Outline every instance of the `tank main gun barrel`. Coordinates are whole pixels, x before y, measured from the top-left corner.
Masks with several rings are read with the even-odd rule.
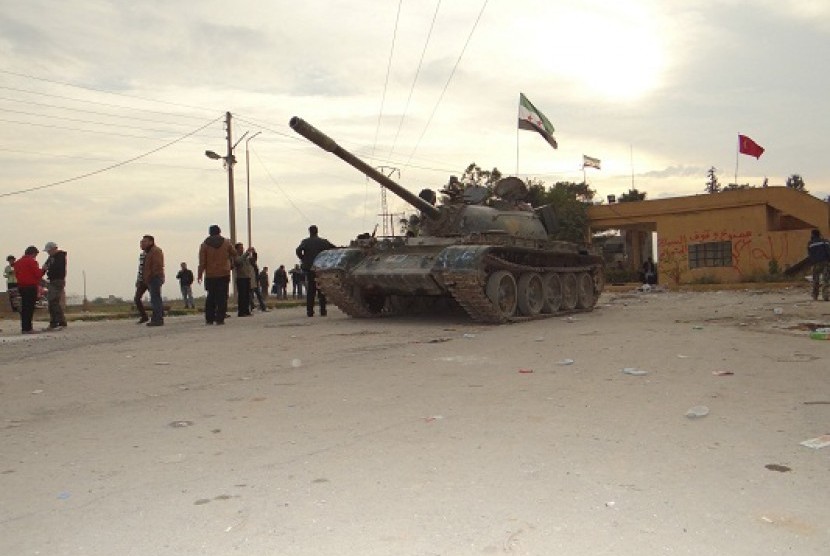
[[[440,211],[434,206],[409,191],[394,181],[341,147],[332,139],[301,118],[295,116],[291,118],[289,125],[296,132],[326,151],[330,152],[372,179],[388,189],[408,203],[416,208],[429,217],[435,219],[440,215]]]

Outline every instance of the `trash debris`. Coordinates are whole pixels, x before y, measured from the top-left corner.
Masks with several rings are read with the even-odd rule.
[[[826,328],[819,328],[810,333],[810,338],[816,340],[830,340],[830,329]]]
[[[71,494],[68,492],[62,492],[57,495],[57,497],[58,499],[63,500],[70,498]]]
[[[37,389],[32,391],[31,394],[40,394],[44,392],[45,391],[41,389]]]
[[[433,415],[435,416],[431,416],[423,418],[425,422],[431,422],[445,418],[441,415]]]
[[[192,426],[194,423],[191,421],[182,420],[180,421],[174,421],[168,424],[169,427],[174,428],[184,428]]]
[[[783,309],[779,307],[777,307],[773,309],[773,313],[776,315],[780,315],[783,314]]]
[[[690,357],[688,355],[678,354],[677,357],[681,359],[685,359]]]
[[[640,376],[647,375],[648,371],[643,370],[635,368],[623,368],[621,371],[622,373],[634,376]]]
[[[765,468],[772,471],[783,472],[787,472],[792,471],[790,467],[778,464],[766,464]]]
[[[527,368],[522,368],[518,369],[518,372],[522,374],[529,374],[535,372],[531,369]]]
[[[800,445],[811,448],[816,449],[824,448],[830,445],[830,434],[813,438],[800,442]]]
[[[475,338],[476,336],[476,334],[470,333],[466,333],[462,335],[464,336],[462,337],[467,338]]]
[[[694,330],[702,330],[704,327],[700,325],[696,325],[691,328]]]
[[[294,368],[299,368],[302,364],[301,360],[299,358],[295,358],[291,360],[291,366]]]
[[[734,372],[725,370],[715,370],[717,371],[712,371],[712,375],[717,376],[730,376],[734,375]]]
[[[685,416],[691,419],[701,418],[707,416],[709,413],[709,408],[704,405],[698,405],[692,407],[686,412]]]
[[[562,366],[568,365],[572,365],[574,362],[574,360],[569,358],[565,358],[567,359],[563,359],[557,362],[558,365],[564,365]]]
[[[158,361],[153,364],[163,366],[170,365],[170,362],[164,361]]]
[[[606,508],[607,507],[614,507],[615,505],[615,501],[609,501],[605,503]]]

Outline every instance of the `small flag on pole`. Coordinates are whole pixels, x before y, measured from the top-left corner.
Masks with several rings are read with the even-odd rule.
[[[757,160],[764,153],[765,149],[756,143],[750,138],[744,135],[739,134],[739,153],[755,157]]]
[[[600,159],[595,158],[583,155],[583,168],[590,168],[601,169],[601,163]]]
[[[538,132],[555,149],[559,148],[553,136],[554,128],[550,122],[527,98],[523,93],[520,93],[520,97],[518,117],[518,125],[519,129],[530,130]]]

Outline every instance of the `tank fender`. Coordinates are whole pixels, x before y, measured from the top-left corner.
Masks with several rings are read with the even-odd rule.
[[[356,248],[341,248],[324,251],[317,255],[312,266],[317,270],[349,270],[358,264],[364,257],[363,250]]]
[[[482,266],[482,262],[485,256],[492,248],[492,246],[484,245],[456,245],[447,247],[440,252],[436,258],[433,270],[437,272],[450,271],[479,271]]]

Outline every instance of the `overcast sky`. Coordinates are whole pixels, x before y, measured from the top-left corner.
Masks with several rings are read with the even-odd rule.
[[[252,242],[268,268],[296,263],[293,250],[314,222],[333,243],[342,244],[379,223],[380,189],[355,170],[296,135],[287,125],[291,116],[301,116],[372,165],[398,168],[401,183],[416,193],[424,187],[439,188],[471,163],[545,181],[582,181],[582,155],[601,159],[603,169],[586,171],[599,199],[636,187],[650,199],[702,193],[708,168],[715,166],[720,183],[738,183],[782,185],[791,174],[801,174],[810,193],[825,199],[830,193],[828,122],[830,118],[830,77],[824,67],[830,44],[830,4],[825,0],[653,0],[590,0],[342,1],[239,0],[235,2],[32,0],[0,13],[0,146],[3,255],[20,255],[27,245],[54,241],[69,253],[68,293],[82,294],[84,271],[88,297],[132,294],[141,234],[154,234],[166,255],[168,278],[164,296],[178,296],[174,275],[181,260],[196,268],[198,247],[213,222],[228,231],[228,179],[221,162],[203,156],[207,149],[226,154],[224,114],[231,111],[233,141],[260,132],[253,140],[236,145],[236,237],[247,244],[247,177],[251,184]],[[518,93],[523,92],[555,126],[558,151],[533,132],[517,130]],[[767,150],[760,159],[736,154],[738,133],[746,134]],[[408,207],[389,194],[389,209],[399,213]]]

